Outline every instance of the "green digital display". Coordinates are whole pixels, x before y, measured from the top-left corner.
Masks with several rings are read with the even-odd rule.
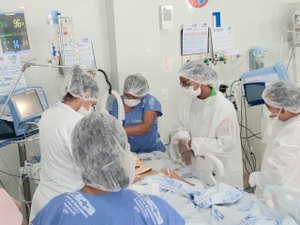
[[[29,52],[30,50],[27,31],[26,26],[24,12],[20,11],[16,12],[6,13],[0,12],[0,37],[1,41],[2,53],[20,53]]]

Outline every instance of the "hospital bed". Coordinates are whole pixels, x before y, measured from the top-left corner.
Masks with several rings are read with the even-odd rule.
[[[182,167],[182,165],[171,161],[167,153],[155,152],[137,155],[145,165],[150,166],[156,170],[163,168],[170,168],[186,180],[196,185],[192,186],[181,181],[158,175],[146,177],[133,185],[132,189],[144,193],[157,195],[164,199],[178,211],[182,215],[185,220],[187,225],[255,225],[294,225],[298,224],[294,218],[282,210],[276,210],[266,206],[252,194],[247,193],[238,188],[219,182],[225,170],[213,156],[208,156],[203,159],[203,168],[198,171],[197,176],[191,173],[189,169]]]

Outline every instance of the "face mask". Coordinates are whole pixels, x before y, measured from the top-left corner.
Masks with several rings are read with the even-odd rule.
[[[270,118],[276,121],[279,121],[279,118],[278,118],[281,112],[281,109],[280,109],[275,117],[272,117]]]
[[[270,112],[270,111],[266,105],[263,105],[262,111],[263,113],[264,118],[266,119],[270,119],[271,114],[272,116],[272,112]]]
[[[274,114],[268,109],[269,117],[269,119],[271,119],[275,121],[278,121],[279,120],[278,116],[280,115],[281,111],[281,109],[279,110],[275,117],[270,117]]]
[[[124,98],[124,102],[127,106],[132,107],[134,107],[140,103],[140,99],[128,99]]]
[[[81,106],[77,112],[83,116],[86,116],[92,113],[93,112],[93,108],[91,106],[89,110],[88,111],[85,107]]]
[[[186,95],[192,98],[195,98],[201,94],[201,88],[199,87],[198,89],[194,90],[193,86],[190,86],[187,88],[184,87],[184,91]]]

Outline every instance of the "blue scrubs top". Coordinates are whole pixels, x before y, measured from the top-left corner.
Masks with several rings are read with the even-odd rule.
[[[140,194],[130,190],[125,189],[118,192],[113,192],[99,195],[95,194],[87,194],[79,191],[75,192],[62,194],[52,199],[37,215],[32,221],[31,225],[113,225],[128,225],[132,224],[143,225],[183,225],[185,224],[184,220],[168,203],[156,196]]]
[[[160,139],[160,136],[158,132],[158,119],[156,118],[149,132],[142,136],[128,136],[128,141],[131,147],[131,151],[138,153],[148,153],[154,151],[160,151],[164,152],[166,149]],[[124,127],[126,127],[141,124],[143,121],[143,116],[145,112],[150,111],[156,111],[158,117],[162,116],[161,103],[153,96],[148,94],[142,98],[140,103],[136,106],[132,108],[132,111],[126,113],[125,118]],[[118,108],[116,98],[110,106],[108,110],[110,114],[117,118],[118,114]]]

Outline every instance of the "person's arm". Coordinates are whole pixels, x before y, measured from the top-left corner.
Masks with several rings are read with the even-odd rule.
[[[250,174],[249,183],[252,187],[256,186],[262,190],[268,185],[284,185],[284,179],[292,173],[296,169],[296,165],[300,162],[298,161],[300,156],[299,146],[295,145],[291,143],[280,144],[279,142],[274,142],[272,150],[272,154],[266,159],[262,170],[258,172],[254,172]]]
[[[141,124],[125,127],[126,134],[129,136],[142,136],[144,135],[151,130],[153,124],[157,117],[157,112],[155,111],[148,111],[144,113],[143,117],[143,121]]]
[[[189,123],[189,116],[191,104],[191,102],[189,99],[185,99],[181,102],[177,116],[177,117],[174,124],[172,128],[171,137],[171,141],[169,150],[169,154],[171,159],[176,162],[181,162],[181,157],[178,151],[178,141],[181,139],[185,139],[189,140],[190,139],[189,128],[188,129]]]
[[[177,117],[173,126],[171,135],[172,135],[171,139],[174,141],[178,140],[179,139],[190,139],[190,135],[188,130],[189,122],[189,117],[191,105],[191,103],[189,99],[184,99],[181,103],[179,109],[177,116]]]
[[[237,144],[239,145],[239,129],[238,124],[236,120],[232,118],[225,118],[222,122],[217,128],[216,137],[206,137],[192,138],[189,143],[191,148],[196,156],[201,156],[207,154],[212,154],[218,157],[227,158],[232,157],[231,152],[233,152]]]
[[[151,170],[142,174],[136,175],[134,182],[135,183],[148,176],[159,175],[159,174],[163,174],[163,175],[168,177],[174,179],[184,182],[192,186],[194,186],[195,185],[185,180],[179,176],[173,171],[169,169],[165,168],[163,168],[158,171],[154,170]]]

